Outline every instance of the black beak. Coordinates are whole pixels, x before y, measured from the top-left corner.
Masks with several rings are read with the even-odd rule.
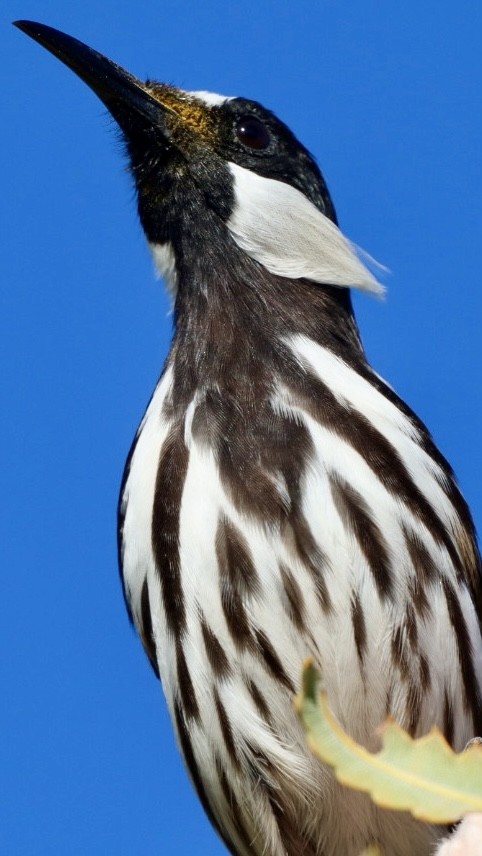
[[[129,139],[133,132],[157,130],[164,137],[170,137],[163,121],[166,109],[147,89],[141,81],[107,58],[78,40],[50,27],[32,21],[17,21],[13,24],[47,49],[77,74],[95,93],[102,101]]]

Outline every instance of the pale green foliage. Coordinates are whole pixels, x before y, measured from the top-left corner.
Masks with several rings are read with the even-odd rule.
[[[371,753],[357,743],[345,733],[331,712],[325,694],[321,693],[319,676],[313,664],[308,661],[303,672],[303,689],[296,701],[296,707],[306,732],[310,748],[323,762],[332,766],[337,779],[344,785],[369,793],[374,802],[381,807],[410,812],[419,819],[438,824],[455,822],[468,812],[482,812],[482,746],[473,744],[463,753],[456,755],[436,728],[420,739],[413,739],[393,721],[387,721],[380,730],[383,745],[380,753]],[[375,856],[377,849],[370,848],[363,856]]]

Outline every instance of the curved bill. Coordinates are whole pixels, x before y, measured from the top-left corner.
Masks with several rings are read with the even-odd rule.
[[[48,26],[35,22],[21,20],[13,22],[15,26],[24,32],[48,50],[78,75],[95,93],[103,102],[124,131],[129,132],[133,114],[139,119],[147,120],[149,126],[156,126],[165,133],[162,116],[166,108],[150,93],[142,82],[131,74],[98,52],[76,39]]]

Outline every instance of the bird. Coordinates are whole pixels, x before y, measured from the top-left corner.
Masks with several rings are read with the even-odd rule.
[[[437,726],[457,751],[482,730],[482,604],[481,563],[472,517],[451,469],[424,424],[368,363],[352,308],[351,289],[381,294],[376,272],[340,230],[330,193],[315,159],[282,121],[254,100],[187,91],[153,80],[141,81],[84,43],[42,24],[19,20],[15,25],[71,68],[97,95],[120,127],[137,196],[139,218],[156,264],[173,298],[173,334],[167,360],[130,450],[121,487],[118,514],[119,559],[125,602],[156,676],[160,678],[184,763],[208,817],[230,853],[244,856],[355,856],[375,841],[387,856],[429,855],[445,830],[376,806],[365,795],[343,787],[309,749],[293,705],[304,660],[311,656],[320,671],[331,709],[345,731],[369,749],[377,748],[377,727],[389,715],[415,737]]]

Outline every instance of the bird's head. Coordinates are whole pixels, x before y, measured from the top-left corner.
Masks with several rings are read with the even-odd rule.
[[[230,244],[277,276],[376,292],[383,290],[337,227],[336,214],[325,182],[315,160],[284,123],[258,103],[244,98],[228,98],[204,92],[188,92],[154,81],[143,82],[80,41],[44,25],[21,20],[15,25],[41,44],[79,75],[103,102],[122,130],[136,186],[140,219],[160,271],[173,292],[191,266],[205,258],[208,264],[228,253]]]

